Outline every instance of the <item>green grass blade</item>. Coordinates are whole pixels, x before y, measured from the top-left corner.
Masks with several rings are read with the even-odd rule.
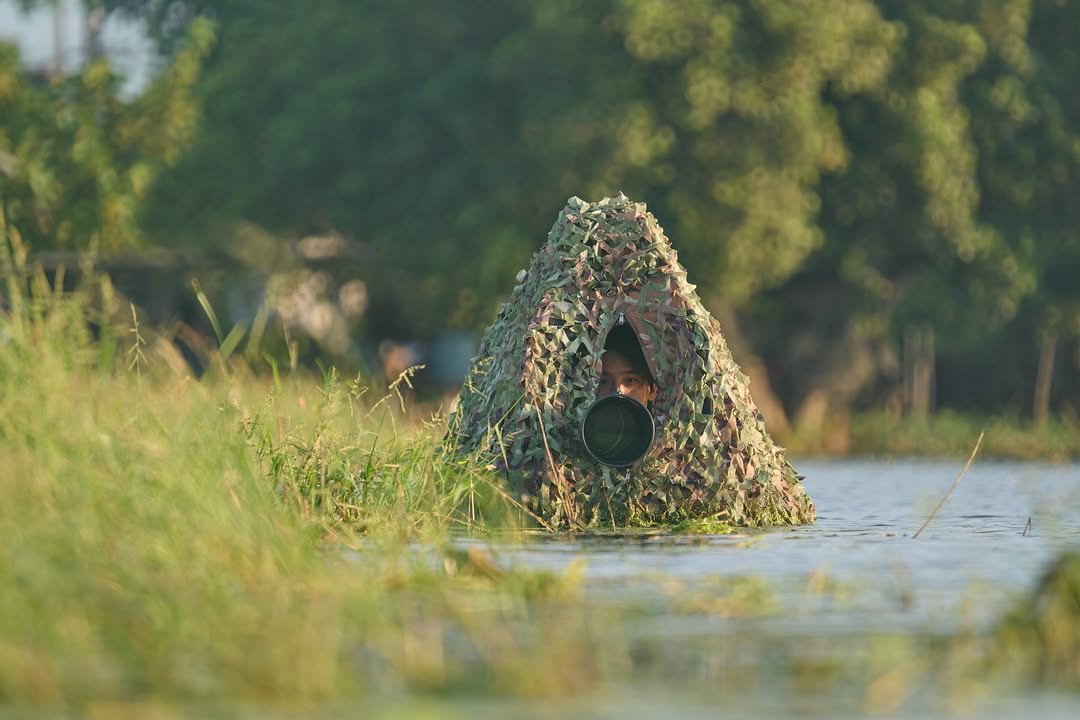
[[[226,363],[244,337],[246,330],[243,323],[237,323],[232,328],[229,333],[221,343],[219,351],[221,356],[222,361]]]
[[[210,321],[220,346],[224,345],[225,339],[220,322],[208,298],[202,289],[201,285],[197,279],[192,279],[192,286],[196,294],[197,299]]]

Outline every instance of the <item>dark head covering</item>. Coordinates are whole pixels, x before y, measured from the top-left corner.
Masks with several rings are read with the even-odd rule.
[[[613,351],[625,358],[632,370],[644,377],[650,386],[655,386],[656,382],[639,343],[629,325],[618,325],[609,332],[604,345],[604,352]]]

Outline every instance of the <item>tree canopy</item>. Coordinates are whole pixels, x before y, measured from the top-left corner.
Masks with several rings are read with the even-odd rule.
[[[20,120],[5,122],[0,147],[23,147],[22,178],[7,190],[28,232],[44,247],[88,241],[97,232],[105,245],[129,242],[137,231],[171,245],[223,247],[234,241],[238,223],[253,224],[282,238],[332,232],[367,250],[367,281],[407,335],[425,336],[448,324],[475,330],[485,325],[568,196],[596,198],[622,191],[646,201],[671,238],[707,304],[737,308],[748,338],[792,399],[826,376],[848,378],[843,403],[882,403],[898,381],[895,356],[909,328],[933,334],[940,375],[938,397],[947,404],[1028,411],[1038,366],[1080,338],[1080,219],[1073,197],[1080,171],[1080,101],[1076,92],[1080,7],[1057,0],[680,0],[425,1],[93,0],[94,5],[141,19],[172,65],[159,84],[169,87],[126,106],[114,100],[107,71],[95,66],[47,91],[0,92]],[[61,163],[41,160],[42,132],[79,149]],[[1066,392],[1080,389],[1075,361],[1057,365]],[[872,369],[862,375],[846,362],[873,355]],[[210,47],[202,19],[213,21],[218,41]],[[0,73],[13,78],[10,51]],[[204,108],[197,134],[193,123],[196,106]],[[822,347],[840,348],[826,364]]]

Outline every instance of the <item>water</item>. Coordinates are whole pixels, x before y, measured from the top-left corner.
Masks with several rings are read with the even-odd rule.
[[[539,536],[526,543],[484,543],[504,565],[582,573],[588,594],[604,603],[651,607],[632,632],[646,647],[681,647],[664,660],[703,662],[718,648],[755,648],[753,635],[860,650],[859,634],[938,633],[987,629],[1018,597],[1035,587],[1049,563],[1065,549],[1080,549],[1080,464],[1043,464],[976,461],[921,535],[915,537],[964,466],[962,461],[796,461],[819,511],[815,526],[750,531],[731,536],[675,536],[664,534]],[[698,707],[682,690],[659,683],[634,700],[636,688],[619,688],[611,696],[546,715],[564,717],[708,717],[714,709],[707,702]],[[759,577],[774,596],[778,607],[760,616],[725,618],[675,609],[680,598],[717,596],[725,581]],[[750,694],[744,717],[864,716],[863,699],[817,698],[820,706],[808,707],[797,691]],[[1080,696],[1042,691],[1006,694],[975,710],[979,718],[1080,717]],[[946,717],[954,713],[933,697],[904,704],[897,717]],[[518,706],[519,717],[544,717],[543,712]],[[478,706],[469,706],[471,716],[485,715]]]
[[[752,531],[734,536],[670,536],[666,535],[557,537],[519,545],[498,545],[496,553],[504,563],[564,572],[572,563],[583,566],[584,576],[597,592],[623,597],[653,589],[661,578],[688,588],[720,577],[757,576],[772,582],[792,602],[803,602],[808,581],[851,588],[845,607],[823,606],[818,614],[802,612],[796,622],[813,623],[817,629],[858,629],[868,623],[879,629],[895,624],[948,629],[949,623],[986,621],[996,616],[1012,597],[1034,586],[1046,565],[1065,548],[1080,548],[1080,465],[977,461],[968,471],[943,507],[918,538],[914,536],[952,484],[964,464],[957,461],[814,461],[795,463],[817,508],[818,520],[813,526]]]

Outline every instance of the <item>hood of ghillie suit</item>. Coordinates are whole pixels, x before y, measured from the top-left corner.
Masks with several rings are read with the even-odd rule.
[[[745,526],[812,523],[816,510],[784,453],[771,439],[749,393],[748,380],[735,363],[714,317],[704,308],[661,227],[644,206],[621,195],[590,204],[574,196],[561,211],[548,236],[482,338],[479,352],[462,388],[446,441],[458,453],[481,452],[504,473],[513,490],[542,518],[575,524],[653,524],[708,517]],[[614,469],[592,461],[581,440],[580,425],[596,395],[606,335],[619,322],[632,326],[659,388],[651,407],[657,424],[656,441],[648,454],[630,469]]]

